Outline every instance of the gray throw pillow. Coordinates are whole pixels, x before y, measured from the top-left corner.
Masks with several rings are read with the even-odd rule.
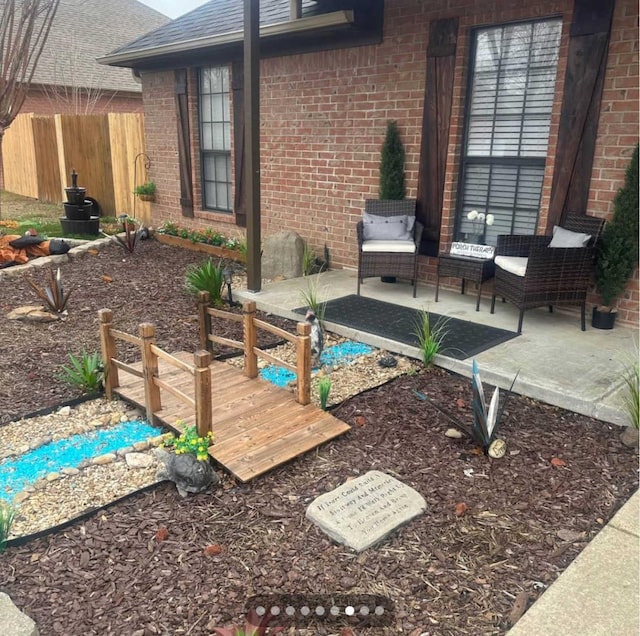
[[[363,216],[363,236],[364,240],[412,240],[412,234],[407,228],[407,216],[403,215],[387,217],[370,214],[364,211]]]
[[[586,246],[591,238],[590,234],[574,232],[558,226],[554,226],[553,233],[553,237],[549,245],[552,248],[578,248]]]

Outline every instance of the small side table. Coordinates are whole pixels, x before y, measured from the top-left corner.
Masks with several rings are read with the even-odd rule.
[[[479,311],[482,283],[494,277],[495,271],[495,265],[493,259],[484,259],[446,254],[441,254],[438,261],[435,303],[438,299],[440,277],[458,277],[462,279],[461,292],[463,295],[465,291],[465,279],[477,283],[478,287],[476,306],[476,311]]]

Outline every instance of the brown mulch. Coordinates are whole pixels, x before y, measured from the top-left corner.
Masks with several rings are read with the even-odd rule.
[[[638,454],[622,446],[615,427],[519,396],[509,400],[500,434],[509,443],[506,458],[493,461],[478,453],[471,441],[445,438],[450,421],[429,403],[433,402],[466,422],[470,419],[470,381],[437,368],[401,378],[347,400],[332,412],[353,426],[350,433],[244,486],[225,476],[220,490],[181,499],[171,483],[131,497],[57,533],[7,550],[0,558],[0,589],[37,622],[42,634],[91,635],[211,634],[213,626],[230,624],[242,616],[247,598],[255,594],[383,594],[396,604],[392,624],[385,628],[354,628],[353,634],[409,634],[486,635],[503,633],[557,577],[630,496],[638,486]],[[56,377],[55,372],[69,352],[98,349],[96,312],[101,306],[113,309],[117,327],[130,332],[143,320],[157,324],[160,347],[192,350],[197,338],[193,301],[183,289],[183,269],[202,257],[149,241],[132,258],[111,246],[61,267],[65,283],[74,290],[67,320],[42,327],[1,319],[0,406],[3,421],[74,396]],[[377,546],[358,555],[332,542],[304,517],[306,507],[313,498],[370,469],[385,471],[418,490],[427,499],[427,512]],[[34,300],[25,281],[0,279],[2,312]],[[292,629],[287,633],[339,634],[340,627],[318,623],[312,630]]]

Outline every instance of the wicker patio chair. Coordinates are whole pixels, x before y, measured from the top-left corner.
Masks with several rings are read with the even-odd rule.
[[[409,239],[365,240],[366,233],[362,219],[357,223],[358,250],[358,273],[357,294],[360,295],[360,286],[365,278],[383,276],[396,277],[411,280],[413,288],[413,297],[416,298],[418,257],[418,251],[424,226],[417,220],[413,221],[413,228],[409,230]],[[415,220],[416,203],[415,199],[406,199],[402,200],[365,200],[365,213],[386,218],[404,216]]]
[[[563,229],[590,235],[591,239],[585,247],[548,247],[553,237],[537,235],[499,235],[495,252],[496,265],[491,310],[494,314],[496,295],[512,303],[520,310],[517,332],[521,334],[524,310],[547,305],[551,312],[554,305],[570,305],[581,306],[581,330],[585,331],[585,309],[587,292],[594,266],[595,246],[605,222],[601,219],[584,215],[568,215],[563,225]],[[520,271],[514,272],[519,267],[510,267],[511,271],[500,265],[503,256],[520,257]]]

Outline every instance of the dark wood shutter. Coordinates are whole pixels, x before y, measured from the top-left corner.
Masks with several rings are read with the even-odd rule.
[[[178,154],[180,181],[180,202],[183,217],[194,217],[192,171],[188,103],[187,80],[187,69],[177,69],[175,73],[175,86],[178,132]]]
[[[237,225],[245,228],[247,223],[246,212],[246,195],[244,185],[245,168],[244,155],[245,128],[244,123],[244,73],[243,60],[232,62],[232,75],[231,82],[233,97],[233,127],[234,173],[235,177],[234,190],[234,211]]]
[[[567,213],[586,214],[587,205],[607,58],[610,32],[615,0],[575,0],[574,12],[571,27],[564,91],[547,228],[547,234],[555,224],[559,226]]]
[[[449,137],[458,27],[457,17],[431,21],[427,52],[426,79],[417,193],[417,217],[425,226],[420,253],[434,256],[438,254],[442,213],[446,163]]]

